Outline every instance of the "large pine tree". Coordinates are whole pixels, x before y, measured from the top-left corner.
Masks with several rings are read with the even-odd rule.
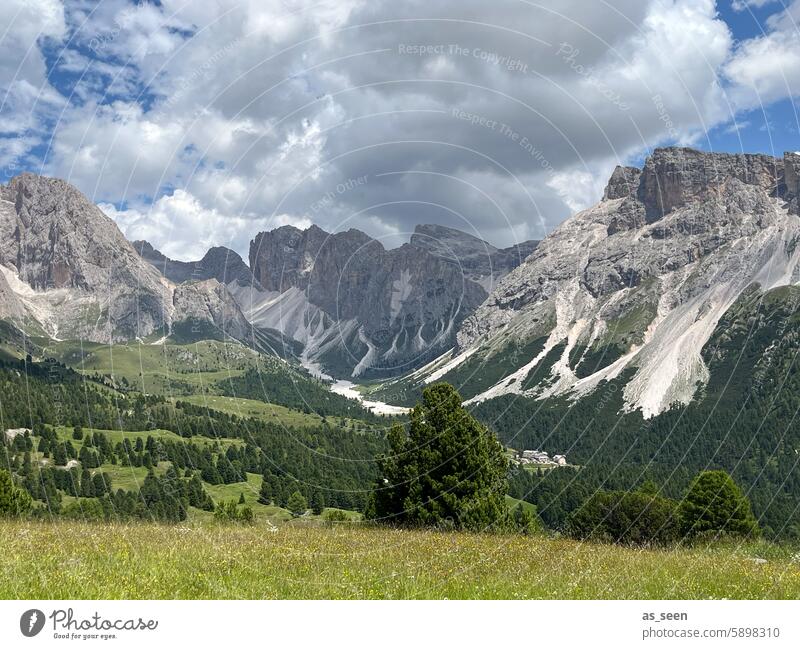
[[[390,430],[389,437],[391,452],[378,458],[381,475],[368,512],[371,518],[389,523],[417,526],[434,526],[476,530],[492,529],[507,525],[509,518],[505,503],[508,463],[503,447],[491,433],[462,407],[460,396],[453,386],[442,382],[427,388],[423,393],[422,401],[413,409],[408,434],[398,423]]]

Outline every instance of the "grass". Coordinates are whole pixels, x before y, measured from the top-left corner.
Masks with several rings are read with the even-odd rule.
[[[270,505],[264,505],[258,502],[262,478],[258,474],[246,473],[247,481],[228,484],[211,485],[204,482],[204,488],[216,503],[232,500],[238,502],[240,495],[244,493],[245,503],[252,508],[257,522],[263,525],[267,523],[274,524],[285,522],[292,519],[292,514],[288,511],[279,507]],[[192,509],[190,513],[190,519],[206,525],[213,520],[213,512],[205,512],[200,510]]]
[[[107,599],[418,598],[546,598],[573,599],[800,598],[800,564],[785,550],[763,544],[663,551],[639,550],[541,537],[509,536],[381,529],[358,525],[327,527],[284,525],[271,532],[265,526],[167,526],[147,524],[116,525],[79,523],[0,522],[0,599]],[[765,564],[752,560],[766,556]]]
[[[237,438],[213,438],[197,435],[189,437],[183,437],[171,431],[162,429],[156,429],[141,431],[131,431],[90,428],[83,428],[84,436],[82,440],[76,440],[72,437],[73,427],[55,426],[58,439],[69,440],[77,450],[83,445],[83,441],[90,434],[94,432],[103,433],[113,445],[120,443],[126,438],[134,444],[137,438],[141,438],[144,443],[149,435],[157,440],[162,440],[176,442],[189,442],[200,445],[217,443],[224,448],[230,445],[243,445],[244,441]]]
[[[208,340],[184,345],[169,344],[121,343],[113,345],[69,342],[49,343],[44,352],[80,372],[91,374],[113,375],[117,383],[125,379],[128,385],[146,393],[159,394],[188,394],[200,391],[213,390],[215,382],[235,376],[241,376],[247,369],[258,368],[259,356],[257,352],[237,344]]]
[[[193,395],[175,399],[244,418],[254,417],[289,427],[307,427],[323,425],[324,418],[314,413],[305,413],[282,406],[251,399],[211,395]],[[332,417],[330,421],[338,424],[340,418]],[[352,421],[348,419],[346,423]]]

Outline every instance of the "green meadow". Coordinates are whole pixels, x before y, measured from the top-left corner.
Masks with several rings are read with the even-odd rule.
[[[0,597],[11,599],[87,599],[104,598],[159,599],[366,598],[461,599],[484,598],[648,599],[761,598],[792,599],[800,597],[800,564],[791,549],[760,542],[667,550],[644,550],[536,536],[398,530],[346,523],[333,527],[297,518],[288,524],[272,526],[201,525],[107,524],[0,521]]]

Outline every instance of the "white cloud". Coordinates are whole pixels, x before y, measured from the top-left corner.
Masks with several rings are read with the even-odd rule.
[[[797,96],[800,91],[800,36],[795,25],[789,29],[778,29],[765,35],[744,41],[738,48],[725,67],[725,75],[735,85],[731,93],[738,107],[743,109],[757,107],[788,97]]]
[[[765,6],[779,2],[781,0],[732,0],[734,1],[730,4],[735,11],[740,12],[754,8],[761,8]]]
[[[223,245],[236,250],[246,259],[249,240],[255,228],[271,228],[289,224],[307,228],[310,222],[294,219],[289,215],[280,215],[273,219],[264,218],[253,221],[244,217],[221,213],[216,208],[205,208],[196,197],[181,189],[176,189],[172,194],[163,196],[149,206],[141,206],[118,210],[114,205],[102,203],[98,206],[110,217],[115,220],[129,240],[147,240],[168,257],[181,260],[196,260],[201,258],[210,246]]]
[[[12,175],[20,168],[27,166],[27,155],[31,148],[41,143],[46,131],[45,122],[56,114],[63,102],[61,97],[50,85],[47,79],[45,60],[40,48],[45,41],[62,39],[66,31],[62,4],[55,0],[4,0],[0,5],[0,25],[4,26],[0,37],[0,114],[2,118],[2,132],[6,137],[0,139],[2,146],[0,161],[7,175]]]

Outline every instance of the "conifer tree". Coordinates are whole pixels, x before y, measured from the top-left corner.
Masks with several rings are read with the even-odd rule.
[[[0,469],[0,516],[11,517],[21,516],[27,513],[31,507],[31,498],[27,491],[15,486],[12,479],[11,474],[7,471]]]
[[[305,513],[308,507],[306,499],[299,491],[295,491],[290,496],[287,502],[287,509],[295,516],[299,516]]]
[[[738,535],[751,536],[759,534],[758,523],[753,515],[749,501],[726,471],[702,471],[693,481],[680,506],[680,512],[684,534],[691,536],[702,534],[719,534],[724,533]]]
[[[378,462],[382,477],[376,486],[368,512],[370,517],[392,523],[429,526],[447,525],[451,527],[478,530],[505,527],[510,523],[505,503],[508,463],[502,446],[490,432],[462,407],[460,395],[450,384],[440,383],[427,388],[420,403],[413,409],[408,434],[399,424],[395,424],[388,435],[391,452],[379,458]]]

